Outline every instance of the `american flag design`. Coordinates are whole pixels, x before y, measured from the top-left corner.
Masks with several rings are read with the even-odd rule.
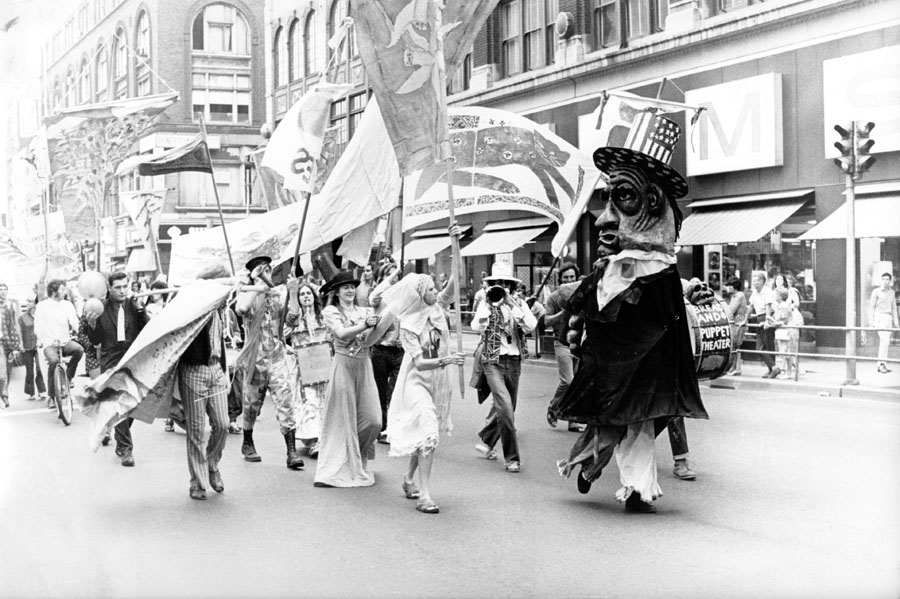
[[[679,126],[673,121],[649,112],[643,112],[637,116],[623,147],[637,151],[652,157],[665,164],[669,164],[675,145],[680,137],[681,131]]]

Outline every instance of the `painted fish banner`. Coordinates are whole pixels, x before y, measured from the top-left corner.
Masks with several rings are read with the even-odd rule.
[[[448,120],[450,135],[454,205],[456,214],[506,210],[522,210],[546,216],[560,224],[568,214],[581,196],[591,193],[600,174],[591,157],[546,128],[524,117],[501,110],[478,107],[450,107]],[[404,179],[404,229],[408,230],[448,216],[447,171],[445,164],[435,164],[418,171]]]
[[[351,13],[354,19],[360,55],[371,85],[378,100],[399,164],[402,176],[442,159],[443,145],[447,141],[446,118],[446,75],[458,67],[498,0],[351,0]]]
[[[119,191],[119,197],[126,210],[139,233],[144,248],[150,251],[155,251],[155,240],[154,231],[158,230],[161,215],[166,195],[166,188],[158,189],[130,191]]]

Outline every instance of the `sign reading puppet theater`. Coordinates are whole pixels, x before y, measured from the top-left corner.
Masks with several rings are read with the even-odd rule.
[[[693,176],[778,166],[783,165],[782,87],[780,73],[769,73],[763,75],[685,92],[685,103],[704,108],[691,132],[687,152],[687,175]]]

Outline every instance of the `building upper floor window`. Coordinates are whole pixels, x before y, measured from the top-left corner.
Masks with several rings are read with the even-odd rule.
[[[592,0],[592,29],[594,49],[626,46],[628,41],[663,31],[668,10],[668,0]]]
[[[63,107],[62,102],[62,90],[61,85],[59,79],[56,79],[53,86],[51,111],[55,111],[54,112]]]
[[[249,33],[244,16],[233,7],[216,4],[208,6],[198,15],[193,24],[193,42],[191,99],[193,116],[196,121],[199,113],[207,122],[238,124],[251,124],[251,58],[249,54]],[[231,24],[228,28],[218,27],[224,24]],[[213,57],[207,53],[217,53]],[[226,30],[231,32],[225,36]]]
[[[85,35],[87,33],[89,24],[89,19],[88,4],[86,3],[79,8],[78,15],[78,35],[81,36]]]
[[[101,44],[96,53],[95,84],[95,91],[97,100],[101,101],[105,99],[108,85],[109,61],[108,53],[106,45]]]
[[[294,81],[302,78],[302,62],[301,51],[302,47],[300,35],[301,33],[301,28],[299,19],[295,19],[290,23],[288,37],[288,47],[287,45],[289,63],[288,70],[289,81]]]
[[[90,103],[92,100],[92,87],[90,66],[87,58],[84,58],[79,69],[78,80],[78,90],[79,88],[78,101],[79,104]]]
[[[75,104],[76,86],[76,81],[74,71],[70,67],[66,74],[64,93],[64,103],[67,107]]]
[[[213,4],[206,7],[194,20],[192,31],[192,46],[193,50],[244,55],[249,55],[249,30],[245,19],[236,8],[223,4]]]
[[[67,49],[71,47],[74,43],[75,39],[75,23],[74,18],[71,18],[66,22],[64,30],[65,48]]]
[[[350,139],[356,130],[364,112],[369,97],[368,90],[332,102],[330,124],[336,128],[336,152],[338,156],[342,153]]]
[[[113,61],[114,85],[114,99],[120,99],[127,98],[129,94],[128,69],[128,57],[127,40],[124,28],[119,27],[116,31],[114,41]]]
[[[138,20],[136,40],[135,46],[138,55],[149,60],[151,46],[149,17],[146,11],[142,11]]]
[[[324,55],[319,48],[321,42],[319,32],[319,27],[315,11],[311,10],[307,15],[304,26],[304,70],[305,76],[310,76],[318,73],[323,69],[322,59]]]
[[[288,67],[287,52],[283,27],[278,27],[274,35],[274,57],[274,65],[275,87],[279,88],[287,83],[287,75]]]
[[[139,17],[136,32],[136,72],[137,96],[144,96],[152,94],[152,87],[150,63],[151,59],[151,43],[150,20],[146,11],[142,11]]]
[[[472,55],[471,50],[464,58],[461,64],[448,80],[448,94],[457,93],[469,89],[472,71]]]
[[[328,40],[330,40],[337,32],[348,15],[348,8],[349,0],[334,0],[329,13],[328,26]],[[335,49],[342,54],[332,59],[331,53],[332,51],[329,47],[329,60],[332,62],[341,60],[346,56],[354,57],[357,53],[354,34],[351,28],[343,44]]]
[[[510,0],[500,5],[501,47],[501,57],[504,76],[510,76],[526,71],[538,69],[553,63],[557,39],[554,26],[555,19],[558,13],[558,0]]]

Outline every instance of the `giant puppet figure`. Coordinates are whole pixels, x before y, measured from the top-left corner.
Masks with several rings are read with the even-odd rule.
[[[599,230],[598,257],[591,275],[583,280],[566,306],[575,331],[570,334],[575,354],[580,354],[580,365],[566,394],[551,407],[551,414],[560,419],[588,424],[567,458],[558,462],[561,475],[568,477],[576,466],[580,465],[577,481],[579,491],[586,494],[614,454],[620,471],[621,487],[615,495],[628,511],[650,513],[657,510],[651,502],[662,495],[657,479],[653,442],[672,417],[709,418],[700,397],[681,282],[673,250],[683,217],[675,201],[687,194],[687,182],[667,164],[681,131],[674,122],[649,112],[639,115],[623,147],[601,147],[594,152],[595,165],[609,175],[608,186],[596,191],[592,201],[601,213],[595,224]]]

